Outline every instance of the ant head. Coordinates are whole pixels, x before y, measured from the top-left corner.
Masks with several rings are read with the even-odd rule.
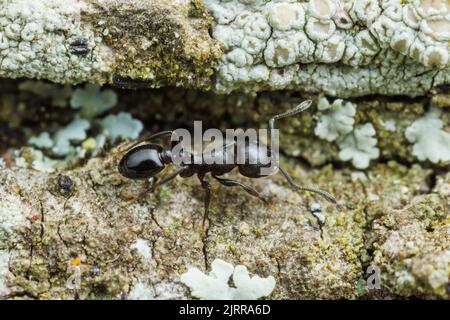
[[[119,164],[119,171],[124,177],[132,179],[146,179],[154,176],[160,172],[165,168],[164,150],[161,146],[153,144],[144,144],[131,149],[124,155]]]

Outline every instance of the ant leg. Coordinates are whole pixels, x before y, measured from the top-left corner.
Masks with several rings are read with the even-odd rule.
[[[166,183],[172,180],[185,170],[185,168],[182,168],[172,173],[158,181],[159,180],[155,180],[151,190],[153,192],[156,188],[157,187]]]
[[[145,138],[139,140],[129,147],[128,150],[129,150],[142,143],[143,142],[149,142],[165,136],[172,135],[173,131],[169,131],[162,131]]]
[[[205,230],[205,225],[207,219],[209,222],[209,208],[211,197],[211,186],[209,182],[205,180],[204,179],[204,174],[198,174],[197,176],[201,184],[201,185],[205,192],[204,207],[204,213],[202,225],[202,237],[206,237]]]
[[[155,177],[151,186],[149,186],[149,182],[150,181],[146,180],[142,191],[139,192],[138,196],[133,198],[130,202],[134,202],[137,199],[142,199],[143,196],[149,191],[153,193],[157,187],[168,182],[172,180],[182,172],[183,172],[184,168],[181,169],[176,171],[172,173],[160,180],[159,181],[157,177]]]
[[[217,176],[213,175],[213,176],[217,181],[223,185],[228,187],[239,186],[243,189],[249,194],[255,197],[256,197],[262,201],[266,204],[268,204],[267,200],[261,196],[261,194],[254,189],[238,181],[234,180],[221,178]]]
[[[301,186],[297,184],[289,174],[280,167],[279,168],[280,172],[281,172],[291,186],[299,190],[312,192],[320,195],[330,202],[335,203],[336,205],[337,202],[334,196],[329,193],[325,191],[313,188]]]

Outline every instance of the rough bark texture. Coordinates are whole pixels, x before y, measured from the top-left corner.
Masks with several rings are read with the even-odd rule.
[[[144,91],[117,91],[118,103],[105,109],[92,104],[108,89],[60,86],[46,82],[0,81],[0,298],[191,298],[189,290],[180,281],[180,275],[193,265],[207,272],[215,258],[247,266],[251,273],[276,277],[277,286],[270,298],[282,299],[325,298],[450,298],[450,183],[448,147],[450,143],[449,1],[311,1],[207,0],[203,1],[83,0],[0,0],[0,76],[7,78],[36,78],[64,84],[105,83]],[[270,116],[288,110],[306,98],[314,101],[310,111],[279,122],[282,152],[291,157],[282,162],[301,184],[317,186],[336,195],[338,206],[331,205],[314,196],[291,190],[280,176],[257,180],[242,179],[270,200],[267,206],[238,189],[213,186],[212,214],[207,224],[207,237],[202,239],[203,192],[196,179],[178,179],[150,194],[145,183],[125,179],[118,173],[117,163],[125,150],[109,140],[102,152],[90,146],[102,129],[97,124],[110,114],[126,111],[142,121],[149,132],[192,126],[192,120],[203,120],[204,128],[264,127]],[[53,161],[59,157],[50,147],[37,151],[29,146],[29,138],[46,132],[50,138],[80,116],[90,127],[84,138],[66,139],[72,150],[83,151],[73,159],[58,159],[64,166],[49,174],[31,169],[56,170],[36,161],[37,152]],[[381,268],[381,290],[369,290],[366,271],[371,265]],[[322,229],[309,211],[314,202],[320,203],[327,219]],[[74,105],[68,101],[81,90],[90,107]],[[80,276],[81,286],[76,290],[73,280]],[[179,86],[153,90],[148,87]]]
[[[253,273],[276,276],[277,286],[272,298],[291,298],[426,297],[449,298],[448,278],[450,262],[449,218],[450,174],[437,175],[435,185],[427,184],[431,172],[416,165],[410,168],[393,163],[376,166],[365,174],[328,167],[318,171],[289,165],[290,170],[304,184],[314,183],[336,194],[340,206],[330,205],[312,197],[291,191],[279,177],[246,182],[260,190],[271,203],[267,206],[235,189],[214,186],[213,206],[205,240],[200,236],[203,207],[202,191],[196,180],[177,180],[153,193],[145,192],[145,184],[124,179],[117,172],[117,154],[111,153],[103,157],[89,160],[86,165],[63,173],[73,180],[73,191],[66,192],[58,184],[58,174],[45,174],[8,165],[0,170],[1,266],[0,294],[5,298],[72,298],[76,296],[82,298],[128,298],[136,286],[145,287],[160,298],[180,298],[189,296],[188,290],[179,282],[179,276],[190,265],[206,270],[213,259],[218,258],[246,265]],[[364,280],[366,267],[376,264],[381,270],[382,290],[368,290]],[[322,203],[327,220],[322,233],[307,209],[316,200]],[[81,265],[81,290],[71,290],[67,282],[72,273],[70,264]]]
[[[299,3],[295,1],[231,1],[209,0],[204,1],[102,0],[85,1],[39,0],[2,0],[0,10],[0,76],[12,78],[24,77],[46,79],[56,82],[75,84],[85,82],[113,83],[121,87],[155,87],[170,85],[201,89],[213,88],[219,92],[288,89],[307,92],[324,92],[329,95],[343,97],[374,94],[419,96],[449,83],[449,25],[448,1],[341,1],[317,0]]]
[[[336,147],[315,137],[313,128],[317,125],[317,110],[280,122],[282,150],[295,158],[284,164],[302,185],[315,185],[336,195],[340,206],[329,205],[318,198],[292,191],[281,177],[251,180],[231,175],[259,189],[272,205],[266,206],[239,190],[213,185],[212,211],[206,239],[201,239],[201,223],[203,216],[203,192],[196,179],[178,179],[150,194],[145,183],[127,180],[118,174],[117,164],[127,145],[105,152],[100,157],[75,162],[50,174],[33,170],[36,159],[31,147],[7,152],[8,147],[21,148],[26,137],[65,126],[79,111],[53,106],[51,92],[64,92],[65,88],[44,87],[48,92],[33,93],[16,89],[23,82],[3,81],[0,103],[0,119],[3,132],[2,165],[0,172],[0,294],[4,298],[174,298],[189,297],[189,290],[180,283],[180,275],[192,265],[207,270],[215,258],[246,265],[253,274],[276,276],[276,289],[271,298],[317,298],[432,297],[449,298],[448,285],[450,250],[449,227],[450,177],[447,164],[417,163],[403,130],[424,113],[430,103],[441,106],[443,123],[448,130],[448,94],[410,100],[405,98],[368,97],[351,101],[358,105],[357,122],[370,121],[376,127],[382,156],[365,171],[357,171],[338,161]],[[292,92],[264,93],[254,96],[235,94],[226,96],[200,92],[169,89],[120,93],[118,105],[110,112],[128,111],[145,123],[151,132],[191,125],[193,120],[204,120],[204,128],[262,127],[269,116],[289,108],[303,98]],[[365,281],[369,265],[381,268],[382,290],[369,290]],[[309,208],[315,201],[321,204],[327,220],[322,233]],[[382,128],[381,121],[395,115],[398,128],[394,133]],[[58,184],[59,175],[69,176],[73,182],[73,188],[67,192]],[[70,281],[75,270],[81,269],[81,288],[75,291]],[[310,163],[319,167],[300,166],[302,158]],[[404,165],[399,164],[392,159],[402,159]],[[87,137],[96,137],[94,131]]]

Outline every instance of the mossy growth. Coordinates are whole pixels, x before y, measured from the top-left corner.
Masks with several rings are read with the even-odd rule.
[[[196,88],[209,89],[213,73],[221,56],[221,46],[211,38],[208,32],[212,19],[200,1],[195,1],[177,6],[166,2],[135,4],[131,5],[121,1],[110,5],[106,8],[94,0],[95,13],[84,17],[87,23],[92,24],[97,34],[102,35],[104,43],[115,53],[110,82],[129,88],[134,86],[154,88],[165,86],[182,86],[188,88]]]

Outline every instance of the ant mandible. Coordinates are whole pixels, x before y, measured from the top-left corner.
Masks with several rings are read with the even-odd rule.
[[[313,188],[298,185],[288,173],[279,165],[268,171],[263,174],[261,168],[268,168],[268,164],[263,164],[258,160],[265,158],[267,154],[261,154],[261,152],[270,153],[270,148],[266,146],[260,141],[250,141],[246,139],[244,145],[238,145],[235,143],[226,145],[223,150],[224,154],[229,151],[226,148],[233,147],[234,151],[234,163],[215,163],[209,164],[204,161],[200,163],[191,161],[187,164],[182,163],[181,168],[165,177],[159,181],[154,181],[153,188],[154,188],[170,181],[179,175],[184,178],[192,176],[196,174],[205,192],[203,226],[208,216],[211,196],[211,186],[209,182],[204,179],[206,174],[210,173],[214,179],[224,186],[231,187],[237,186],[240,187],[249,194],[258,198],[267,204],[267,201],[254,189],[238,181],[219,177],[238,167],[239,173],[244,176],[251,178],[259,178],[275,174],[278,170],[285,177],[290,186],[298,190],[316,193],[333,203],[337,203],[335,197],[328,192]],[[151,143],[153,141],[163,137],[172,135],[174,131],[162,131],[135,143],[130,147],[119,163],[119,171],[124,177],[132,179],[146,179],[154,177],[164,169],[166,164],[172,164],[173,162],[171,149],[165,148],[157,144]],[[310,107],[312,102],[308,100],[301,103],[295,108],[284,113],[272,117],[268,123],[270,133],[275,128],[275,121],[290,116],[300,113]],[[244,152],[245,156],[245,164],[238,164],[236,157],[239,151]],[[205,159],[203,153],[201,159]],[[139,145],[144,142],[148,144]],[[261,148],[262,144],[266,148]],[[251,157],[253,161],[249,161]]]

